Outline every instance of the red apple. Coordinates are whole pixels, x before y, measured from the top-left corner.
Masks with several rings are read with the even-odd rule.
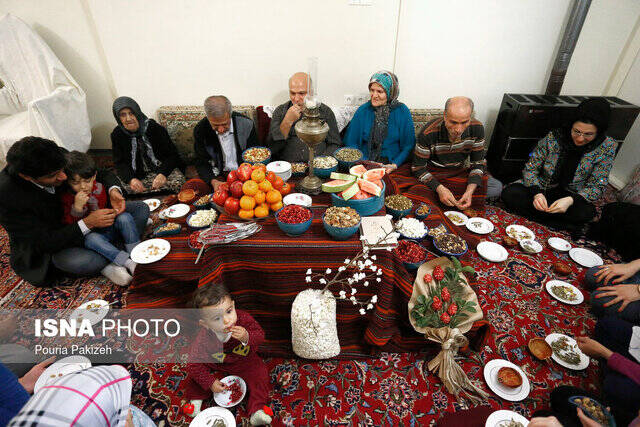
[[[225,212],[229,214],[230,215],[234,215],[235,217],[238,213],[240,206],[239,201],[240,200],[234,197],[228,197],[225,202],[224,205]]]
[[[227,184],[229,185],[238,180],[237,174],[236,171],[230,171],[227,176]]]
[[[224,190],[219,189],[213,194],[212,198],[213,202],[219,206],[223,207],[226,200],[229,196],[229,192]]]
[[[244,182],[252,178],[251,177],[252,170],[251,166],[247,164],[244,164],[238,168],[236,172],[237,176],[240,181]]]
[[[243,182],[239,181],[234,181],[230,186],[230,191],[232,196],[239,199],[243,196],[243,190],[242,192]]]
[[[218,186],[218,190],[220,190],[228,192],[230,191],[229,184],[225,183],[223,183]]]

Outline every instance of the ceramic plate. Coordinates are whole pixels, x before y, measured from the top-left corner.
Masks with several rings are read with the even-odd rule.
[[[490,361],[485,365],[484,372],[484,377],[490,389],[497,395],[505,400],[514,401],[520,401],[526,398],[530,391],[530,384],[528,379],[524,372],[516,365],[504,359],[495,359]],[[510,367],[515,369],[522,376],[522,385],[514,388],[507,387],[498,382],[498,370],[503,367]]]
[[[574,345],[577,353],[580,355],[580,363],[576,365],[572,365],[558,358],[554,351],[552,355],[552,359],[557,363],[569,369],[576,370],[582,370],[586,369],[589,365],[590,361],[589,357],[583,353],[577,346],[576,341],[572,338],[566,335],[557,333],[553,333],[548,335],[544,340],[550,345],[559,338],[564,337],[568,338],[569,345]]]
[[[541,244],[534,240],[528,239],[524,239],[519,241],[519,243],[525,253],[531,254],[535,254],[541,252],[543,248]]]
[[[446,211],[444,213],[453,224],[459,226],[463,226],[467,223],[468,219],[468,217],[464,214],[460,212],[456,211]]]
[[[161,259],[169,253],[171,246],[167,240],[158,238],[154,238],[140,243],[131,252],[131,259],[138,264],[147,264],[155,262]]]
[[[524,226],[515,224],[511,224],[506,229],[506,234],[515,239],[519,241],[526,239],[535,240],[535,234],[531,230]]]
[[[572,285],[566,282],[558,280],[549,280],[545,286],[548,293],[554,298],[564,303],[572,305],[578,305],[584,301],[584,297],[582,293],[579,289]],[[571,289],[575,295],[576,299],[574,300],[569,300],[556,295],[552,291],[553,288],[559,286],[563,286],[567,287]]]
[[[231,412],[227,409],[215,406],[217,407],[208,408],[202,411],[193,419],[189,425],[191,427],[212,427],[215,421],[220,420],[225,421],[225,427],[235,427],[236,425],[235,418]]]
[[[50,385],[62,376],[88,368],[92,366],[90,360],[83,356],[75,355],[73,356],[69,356],[59,360],[50,365],[39,377],[34,387],[34,394],[38,392],[43,387]]]
[[[214,399],[217,404],[225,408],[232,407],[238,404],[243,400],[245,396],[247,391],[247,387],[245,382],[241,377],[231,375],[224,378],[220,380],[223,384],[228,385],[235,381],[239,381],[242,395],[237,401],[232,402],[230,399],[231,395],[231,391],[228,390],[224,392],[220,393],[214,393]]]
[[[575,262],[584,267],[589,268],[601,265],[603,265],[603,259],[595,253],[589,250],[582,248],[573,248],[569,250],[569,255]]]
[[[95,325],[105,317],[109,310],[109,303],[104,300],[92,300],[84,303],[74,310],[70,315],[70,319],[75,319],[79,323],[84,319],[88,319],[91,325]]]
[[[161,202],[160,200],[155,198],[151,198],[151,199],[144,200],[144,203],[148,205],[149,209],[151,212],[158,208],[161,204]]]
[[[494,226],[492,222],[484,218],[478,217],[473,217],[467,220],[466,226],[469,230],[475,233],[480,234],[486,234],[490,233],[494,230]]]
[[[485,427],[502,427],[507,425],[511,421],[519,422],[525,427],[529,424],[529,421],[524,417],[516,412],[508,410],[499,410],[492,413],[488,418],[485,423]]]
[[[491,262],[500,262],[505,261],[508,257],[508,253],[506,249],[501,245],[496,243],[487,241],[483,241],[477,245],[476,249],[480,256]]]
[[[189,213],[190,209],[189,205],[181,203],[172,206],[162,211],[160,215],[166,218],[179,218],[184,216]]]
[[[293,193],[286,195],[283,199],[283,204],[288,205],[292,204],[299,205],[307,207],[311,207],[312,203],[312,198],[308,195],[301,193]]]
[[[548,242],[549,246],[558,251],[563,252],[569,251],[571,248],[571,244],[567,241],[561,238],[556,237],[552,237],[548,239]]]

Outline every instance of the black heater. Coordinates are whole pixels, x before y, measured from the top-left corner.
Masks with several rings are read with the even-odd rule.
[[[579,103],[589,97],[582,96],[511,94],[505,94],[503,98],[487,154],[488,167],[491,174],[506,184],[520,178],[525,164],[538,141],[552,129],[557,128],[570,119],[573,110]],[[633,124],[640,111],[640,107],[615,97],[603,97],[611,105],[611,117],[607,134],[614,139],[621,145]]]

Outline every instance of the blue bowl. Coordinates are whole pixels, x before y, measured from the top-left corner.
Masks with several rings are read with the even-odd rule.
[[[334,152],[333,155],[338,161],[338,165],[341,171],[344,171],[348,173],[349,169],[356,163],[362,160],[363,156],[363,154],[361,150],[350,147],[342,147]],[[360,154],[360,158],[354,161],[346,161],[340,160],[337,156],[338,153],[347,148],[358,151]]]
[[[437,239],[433,238],[433,244],[436,249],[441,253],[448,256],[456,256],[456,257],[464,255],[468,250],[468,244],[465,240],[465,250],[459,253],[453,253],[445,251],[439,247],[437,243]]]
[[[414,241],[412,242],[415,243],[419,245],[424,251],[425,249],[425,258],[422,260],[416,263],[403,262],[404,265],[407,270],[415,270],[419,268],[428,258],[428,251],[421,245]]]
[[[320,178],[326,179],[330,177],[331,173],[336,171],[338,167],[338,166],[337,162],[336,165],[332,167],[328,168],[320,168],[314,167],[314,174]],[[327,157],[331,157],[329,156],[319,156],[315,158]]]
[[[418,219],[422,220],[428,217],[430,213],[431,209],[430,206],[424,203],[421,203],[416,209],[414,212],[414,216]],[[422,206],[426,206],[428,210],[427,213],[428,214],[418,214],[417,212]]]
[[[153,232],[153,236],[156,237],[161,237],[174,235],[178,234],[182,231],[182,227],[180,226],[176,229],[175,230],[163,231],[159,231],[162,227],[170,223],[166,222],[161,225],[155,228]],[[174,224],[176,223],[171,223]]]
[[[336,240],[346,240],[356,233],[358,231],[360,224],[360,220],[356,225],[349,227],[336,227],[328,224],[324,219],[324,213],[322,217],[324,227],[327,232]]]
[[[387,213],[391,215],[395,219],[399,219],[411,213],[413,206],[411,208],[403,210],[398,210],[385,206],[386,210]]]
[[[275,213],[275,217],[278,225],[281,230],[287,235],[291,237],[296,237],[301,235],[305,233],[310,227],[312,223],[313,217],[313,213],[310,208],[302,207],[308,210],[311,214],[311,218],[308,220],[302,223],[291,224],[282,222],[279,219],[279,215],[283,209],[287,207],[283,207]]]
[[[206,209],[215,208],[212,201],[211,196],[212,198],[213,194],[209,194],[210,197],[210,201],[207,203],[200,205],[196,204],[194,200],[194,202],[193,205],[196,210],[202,210]],[[199,198],[195,200],[199,200]]]
[[[425,225],[425,232],[422,236],[418,237],[410,237],[406,235],[399,231],[397,232],[399,233],[401,238],[409,240],[414,240],[412,241],[418,242],[424,239],[428,236],[428,229]]]
[[[345,200],[336,193],[331,193],[331,197],[333,206],[342,207],[350,207],[356,210],[361,217],[366,216],[370,216],[376,213],[382,209],[384,205],[384,201],[386,185],[383,180],[383,187],[380,196],[374,196],[366,199],[354,200],[353,199]]]
[[[609,426],[616,427],[616,423],[612,415],[606,408],[606,407],[599,402],[594,399],[587,396],[572,396],[568,399],[569,402],[577,407],[581,408],[585,415],[590,418],[595,420],[595,419],[590,412],[586,410],[584,406],[577,403],[576,400],[579,399],[589,398],[596,406],[600,407],[605,417],[607,417]]]
[[[262,163],[266,165],[270,163],[272,154],[270,149],[268,147],[260,146],[255,146],[257,147],[252,147],[248,148],[242,152],[241,159],[242,157],[243,162],[249,163],[251,164]],[[249,150],[253,149],[255,148],[261,148],[269,150],[269,154],[268,158],[264,160],[259,162],[251,161],[245,159],[245,153]]]

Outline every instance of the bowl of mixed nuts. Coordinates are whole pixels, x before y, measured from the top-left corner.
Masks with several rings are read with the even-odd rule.
[[[313,161],[314,171],[315,175],[319,177],[325,179],[330,177],[331,173],[337,170],[338,162],[334,157],[330,156],[316,156]]]
[[[416,218],[421,220],[426,218],[429,216],[430,212],[430,206],[425,203],[422,203],[415,209],[414,214]]]
[[[247,149],[242,153],[242,157],[243,161],[249,163],[254,164],[259,163],[268,164],[271,159],[271,150],[266,147],[260,146],[258,147],[252,147]]]
[[[413,202],[407,197],[403,195],[399,194],[393,194],[395,195],[390,195],[385,198],[385,205],[387,213],[391,214],[395,219],[401,218],[407,215],[411,212],[413,206]]]
[[[337,150],[332,155],[337,159],[340,170],[349,172],[347,171],[357,162],[363,159],[363,153],[359,149],[347,147],[344,147]]]
[[[452,256],[459,256],[463,255],[467,252],[468,248],[467,242],[463,239],[455,234],[449,233],[445,233],[433,238],[434,245],[438,251],[445,255]]]
[[[357,211],[350,207],[340,207],[334,206],[328,208],[323,215],[323,224],[326,231],[336,240],[345,240],[349,238],[357,232],[360,224],[361,218]]]

